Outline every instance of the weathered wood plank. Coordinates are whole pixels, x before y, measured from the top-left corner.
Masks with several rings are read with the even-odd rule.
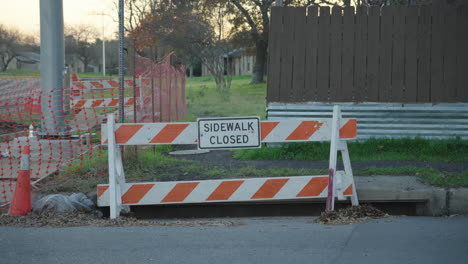
[[[330,7],[324,6],[320,8],[319,26],[318,53],[318,65],[317,96],[317,100],[321,102],[327,102],[329,99],[329,82],[330,72],[329,68],[330,62],[329,63],[330,49]]]
[[[363,6],[359,6],[356,13],[355,24],[356,29],[355,33],[354,70],[354,92],[353,97],[355,102],[362,102],[365,96],[366,76],[366,67],[367,33],[367,8]]]
[[[420,9],[420,14],[418,22],[418,29],[417,50],[418,62],[417,69],[418,67],[417,84],[417,102],[421,103],[430,102],[430,60],[431,40],[430,36],[431,26],[431,8],[428,6],[422,6]]]
[[[404,40],[405,22],[405,18],[407,10],[407,6],[392,6],[393,12],[394,21],[393,28],[393,44],[392,65],[391,98],[390,100],[394,102],[404,102],[404,89],[403,85],[404,79],[404,54],[405,44]]]
[[[467,30],[468,26],[468,6],[464,6],[457,9],[457,25],[458,23],[457,32],[457,93],[459,102],[468,102],[468,45],[468,34]]]
[[[268,71],[267,86],[267,102],[278,102],[280,97],[280,86],[281,44],[281,38],[280,40],[282,26],[283,14],[283,9],[279,7],[273,7],[271,13],[271,21],[269,35]]]
[[[316,101],[317,81],[317,58],[318,24],[318,8],[315,6],[308,8],[308,12],[306,30],[306,54],[305,73],[306,71],[305,80],[305,84],[306,90],[304,96],[306,101]]]
[[[342,63],[341,59],[342,53],[342,39],[343,29],[342,18],[343,20],[342,12],[342,8],[336,6],[332,8],[331,27],[330,25],[331,33],[331,41],[330,64],[330,102],[337,102],[344,101],[341,96],[342,92],[341,73]]]
[[[444,35],[443,32],[443,26],[444,18],[443,14],[445,8],[441,6],[433,6],[432,11],[432,20],[431,59],[431,71],[430,75],[431,81],[431,88],[430,92],[431,96],[431,102],[436,103],[444,101],[444,96],[442,87],[443,85],[443,44],[442,39]]]
[[[444,56],[443,60],[444,64],[443,69],[443,91],[444,89],[443,98],[444,102],[456,102],[458,101],[456,88],[457,84],[457,72],[456,65],[457,47],[456,43],[457,23],[456,25],[457,17],[457,12],[456,8],[452,7],[448,7],[445,11],[444,15],[445,19],[443,33],[444,31],[443,44]],[[468,30],[466,27],[465,30]]]
[[[366,96],[365,100],[372,102],[377,102],[379,95],[379,56],[380,44],[379,40],[380,36],[380,7],[376,6],[372,6],[369,10],[368,21],[368,28],[367,51],[367,85]]]
[[[301,102],[305,101],[304,95],[305,91],[305,60],[306,38],[306,8],[299,7],[294,10],[295,16],[294,24],[295,32],[294,38],[293,69],[293,83],[291,91],[291,102]]]
[[[353,102],[353,94],[354,86],[353,88],[354,72],[354,62],[353,64],[354,46],[355,42],[354,41],[355,26],[354,21],[354,7],[345,7],[344,9],[343,26],[344,24],[343,35],[342,62],[342,97],[343,101]]]
[[[280,102],[290,102],[290,90],[292,86],[293,62],[293,54],[294,42],[290,40],[292,40],[294,36],[294,7],[285,7],[283,11],[283,31],[281,35],[281,53],[280,88]]]
[[[379,97],[379,102],[390,102],[391,100],[390,96],[391,88],[392,50],[393,8],[389,7],[382,8],[381,23],[381,32],[380,57],[379,72],[380,76],[379,81],[380,90]]]
[[[405,34],[405,60],[404,89],[405,93],[404,98],[404,102],[411,103],[417,102],[417,41],[418,19],[418,7],[412,6],[408,7],[406,19]]]

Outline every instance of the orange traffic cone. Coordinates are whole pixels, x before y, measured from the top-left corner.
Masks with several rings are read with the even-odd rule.
[[[30,146],[28,145],[24,147],[24,148],[21,154],[21,160],[20,171],[19,171],[15,190],[9,214],[18,216],[23,215],[23,216],[29,214],[31,210],[31,194],[30,171]]]

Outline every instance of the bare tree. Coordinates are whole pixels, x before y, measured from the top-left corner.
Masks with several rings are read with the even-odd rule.
[[[126,26],[136,50],[142,56],[149,50],[152,55],[154,49],[175,51],[178,56],[185,58],[185,63],[189,64],[196,61],[201,61],[206,67],[208,71],[215,79],[217,90],[224,98],[228,98],[231,81],[231,73],[230,64],[225,62],[225,57],[232,49],[223,36],[224,26],[222,17],[226,15],[225,1],[221,0],[136,0],[126,2],[129,14]]]
[[[253,69],[253,74],[251,83],[260,83],[264,81],[265,68],[267,59],[268,40],[270,19],[270,12],[271,8],[276,1],[274,0],[228,0],[235,7],[233,11],[235,15],[231,21],[234,31],[242,31],[250,33],[250,38],[255,46],[256,54],[256,60]],[[321,0],[283,0],[283,6],[306,6],[323,4],[336,5],[335,1]]]
[[[65,31],[65,49],[67,54],[77,54],[84,65],[85,72],[93,57],[93,51],[92,46],[96,39],[99,34],[96,28],[92,26],[82,24],[80,25],[71,26],[66,24]]]
[[[9,29],[4,26],[0,24],[0,67],[1,71],[6,71],[10,63],[16,56],[19,51],[21,51],[24,37],[18,30],[14,29]]]

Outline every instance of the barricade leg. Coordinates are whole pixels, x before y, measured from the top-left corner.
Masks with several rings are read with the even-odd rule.
[[[333,114],[331,136],[330,154],[329,163],[329,168],[328,189],[328,193],[327,197],[326,210],[330,211],[334,211],[334,201],[336,190],[335,182],[336,182],[335,178],[336,168],[339,137],[340,118],[341,114],[339,105],[335,105],[333,109]]]
[[[123,169],[120,151],[119,147],[116,144],[114,130],[114,115],[109,113],[107,119],[108,127],[108,153],[109,175],[109,187],[110,197],[109,201],[110,205],[110,218],[113,219],[117,218],[120,214],[122,204],[121,197],[121,184],[124,180]]]
[[[346,176],[350,177],[352,185],[352,191],[351,202],[353,206],[358,206],[359,204],[358,198],[355,185],[354,178],[351,165],[348,148],[346,142],[343,142],[341,150],[344,167]]]

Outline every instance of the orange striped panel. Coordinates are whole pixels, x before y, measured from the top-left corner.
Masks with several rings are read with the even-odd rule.
[[[129,99],[124,105],[128,106],[129,105],[133,105],[134,101],[134,98],[129,98]]]
[[[117,106],[117,105],[119,101],[119,99],[112,99],[110,103],[108,104],[109,108],[111,106]]]
[[[93,100],[93,102],[91,106],[92,107],[97,107],[101,105],[104,101],[104,99],[100,99],[98,100]]]
[[[355,138],[357,135],[357,124],[356,119],[351,119],[353,120],[349,120],[343,127],[341,127],[339,132],[340,134],[340,138]]]
[[[310,197],[319,196],[322,191],[328,186],[328,177],[313,177],[307,184],[297,195],[296,197]]]
[[[144,125],[128,125],[122,124],[115,132],[115,139],[117,144],[123,144],[128,142],[143,126]]]
[[[114,88],[118,88],[119,86],[119,82],[118,82],[114,80],[109,80],[107,81],[110,86]]]
[[[81,94],[80,90],[72,90],[72,95],[75,96],[80,96]]]
[[[87,87],[81,82],[74,82],[74,84],[77,88],[82,89],[86,89]]]
[[[161,202],[181,202],[196,188],[199,183],[200,182],[191,182],[187,183],[178,183],[165,197]]]
[[[351,184],[343,193],[343,195],[352,195],[353,193],[353,185]]]
[[[101,82],[95,81],[91,81],[90,83],[96,88],[104,88],[104,86]]]
[[[101,197],[104,192],[109,188],[108,184],[107,186],[97,186],[97,196],[100,197]]]
[[[288,140],[306,140],[310,138],[317,130],[319,130],[323,123],[316,121],[304,121],[285,139]]]
[[[74,108],[79,108],[83,107],[86,102],[86,100],[79,100],[74,106]]]
[[[149,142],[152,143],[170,143],[180,135],[189,125],[190,124],[168,124]]]
[[[279,123],[280,122],[262,122],[261,125],[261,140],[264,140],[271,132]]]
[[[208,201],[219,200],[228,200],[232,195],[232,194],[245,182],[241,180],[239,181],[223,181],[213,192],[206,200]]]
[[[287,182],[290,179],[268,179],[260,188],[251,198],[252,199],[260,199],[273,198],[281,189]]]
[[[122,197],[122,204],[131,204],[138,203],[148,192],[155,184],[136,184],[131,186],[128,190]]]

